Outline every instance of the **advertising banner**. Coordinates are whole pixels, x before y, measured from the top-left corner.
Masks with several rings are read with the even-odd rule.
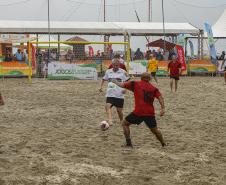
[[[177,41],[177,45],[179,45],[183,47],[185,46],[185,35],[183,34],[179,34]]]
[[[195,72],[200,73],[207,72],[205,73],[211,72],[209,73],[216,72],[216,65],[215,65],[209,60],[191,60],[189,63],[189,68],[190,72]]]
[[[95,68],[98,73],[101,72],[105,72],[111,64],[113,62],[110,60],[85,60],[87,61],[82,60],[79,60],[71,64],[75,64],[81,67],[88,67]],[[134,75],[139,75],[146,71],[147,62],[149,62],[146,60],[137,60],[133,61],[130,61],[129,66],[129,74]],[[161,76],[162,74],[163,76],[168,74],[167,70],[168,66],[168,61],[159,61],[158,64],[158,70],[156,74]],[[66,64],[70,64],[69,62],[65,61],[62,63]]]
[[[96,68],[92,67],[80,66],[76,64],[68,64],[57,62],[52,62],[48,64],[48,79],[59,80],[72,80],[76,79],[87,80],[97,80],[97,73]]]
[[[103,72],[105,72],[108,68],[112,62],[111,60],[104,60],[99,59],[95,60],[77,60],[74,62],[63,61],[63,63],[68,64],[76,64],[82,67],[89,67],[96,68],[96,69],[98,73]]]
[[[156,74],[159,76],[163,76],[168,75],[168,63],[170,62],[166,61],[159,61],[158,65],[158,69]]]
[[[144,73],[142,72],[146,72],[147,60],[137,60],[133,61],[130,61],[130,65],[129,74],[134,75],[138,75]]]
[[[183,72],[184,71],[186,70],[186,64],[184,54],[184,50],[182,46],[177,45],[175,46],[177,50],[178,59],[181,64],[181,68]]]
[[[215,46],[214,37],[213,39],[213,34],[212,30],[211,25],[206,22],[204,24],[205,32],[206,30],[208,38],[208,42],[210,50],[210,53],[212,60],[213,63],[216,64],[217,56]]]
[[[19,77],[28,76],[29,74],[29,66],[24,62],[22,63],[15,61],[11,62],[0,62],[0,76],[8,76]],[[33,69],[33,74],[35,73],[35,69]]]
[[[192,58],[194,55],[194,46],[192,41],[190,40],[189,39],[189,43],[191,55]]]
[[[146,60],[134,60],[136,61],[131,61],[130,64],[129,74],[135,75],[139,75],[146,71],[147,62],[149,61]],[[164,76],[168,74],[168,61],[159,61],[158,64],[158,69],[156,73],[159,76]]]

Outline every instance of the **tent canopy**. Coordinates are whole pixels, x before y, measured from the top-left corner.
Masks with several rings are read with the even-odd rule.
[[[83,42],[86,43],[84,42],[88,42],[88,41],[80,37],[76,36],[74,37],[72,37],[66,40],[67,41],[72,41],[79,42]],[[76,45],[74,44],[68,44],[71,45]],[[87,44],[88,44],[89,43],[87,43]]]
[[[213,26],[212,29],[213,33],[213,37],[218,38],[226,38],[226,8],[220,17],[217,21]]]
[[[128,34],[136,36],[153,35],[163,35],[163,26],[161,22],[102,22],[60,22],[52,21],[50,24],[50,28],[51,34],[76,34],[99,35],[105,34],[110,35],[123,35]],[[40,34],[48,34],[48,21],[20,21],[4,20],[0,20],[0,33],[11,33],[20,34],[24,33],[33,34],[31,33]],[[183,33],[188,34],[192,34],[197,35],[200,30],[188,23],[165,23],[165,31],[166,35],[175,35]]]
[[[148,46],[151,47],[158,47],[164,49],[164,40],[162,39],[158,39],[160,40],[156,40],[154,41],[149,43]],[[165,42],[167,52],[168,51],[172,49],[176,46],[176,44],[166,41]]]
[[[38,42],[44,42],[49,40],[49,39],[48,35],[43,35],[38,37]],[[60,48],[66,49],[70,49],[71,47],[71,46],[64,44],[60,43]],[[39,46],[37,47],[42,48],[49,48],[49,44],[44,44],[42,43],[37,45]],[[58,44],[56,43],[51,43],[50,46],[50,48],[58,48]],[[57,38],[56,40],[51,34],[50,38],[50,42],[57,42]]]

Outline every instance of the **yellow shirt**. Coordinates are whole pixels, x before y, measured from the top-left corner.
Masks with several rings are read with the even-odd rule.
[[[158,67],[158,61],[155,59],[151,59],[150,61],[149,59],[147,66],[148,72],[156,72]]]

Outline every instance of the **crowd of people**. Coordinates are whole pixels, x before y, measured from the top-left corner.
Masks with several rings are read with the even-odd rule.
[[[131,58],[133,60],[142,60],[146,59],[148,60],[151,54],[155,56],[158,61],[167,60],[171,60],[173,55],[175,55],[175,53],[174,49],[168,50],[170,51],[165,51],[165,53],[162,49],[158,49],[157,51],[154,49],[149,49],[145,52],[142,52],[140,48],[136,48],[138,49],[133,53],[132,51]]]
[[[28,61],[28,52],[27,50],[23,51],[21,49],[17,49],[16,53],[13,55],[11,53],[10,49],[7,48],[6,50],[5,59],[6,62],[15,61],[24,62]]]

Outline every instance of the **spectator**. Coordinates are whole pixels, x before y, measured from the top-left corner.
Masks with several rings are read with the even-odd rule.
[[[65,56],[66,60],[69,60],[70,62],[71,63],[74,59],[75,57],[73,52],[70,48],[67,52],[67,54]]]
[[[169,51],[169,55],[168,60],[172,60],[172,56],[177,54],[174,52],[174,49],[172,49]]]
[[[163,56],[160,50],[158,50],[158,52],[156,54],[156,58],[158,61],[162,61],[163,60]]]
[[[8,47],[6,50],[5,59],[5,61],[10,62],[8,61],[12,61],[12,56],[10,51]]]
[[[140,50],[140,48],[138,48],[135,53],[134,55],[134,59],[137,60],[139,60],[144,59],[144,55],[143,54]]]
[[[222,51],[222,53],[220,57],[218,57],[218,60],[224,60],[225,58],[225,51]]]
[[[57,58],[57,52],[53,49],[52,51],[51,49],[50,58],[51,60],[55,61]]]
[[[101,55],[100,50],[97,50],[96,57],[100,57]]]
[[[20,49],[18,49],[14,56],[16,57],[14,58],[18,61],[23,61],[24,58],[23,54]]]
[[[145,57],[148,61],[152,52],[151,51],[151,50],[147,50],[145,56]]]

